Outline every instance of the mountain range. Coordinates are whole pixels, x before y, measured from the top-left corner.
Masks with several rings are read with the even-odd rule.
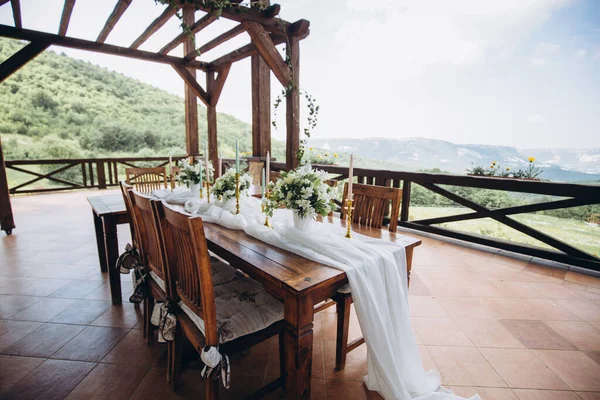
[[[478,165],[487,167],[494,161],[503,168],[519,169],[527,166],[529,157],[534,157],[536,165],[543,169],[542,178],[554,181],[600,181],[600,148],[580,149],[521,149],[509,146],[470,144],[458,144],[443,140],[415,137],[401,139],[379,138],[357,139],[311,139],[310,146],[331,151],[353,153],[363,158],[380,160],[397,164],[399,168],[410,170],[437,168],[454,173],[464,174],[467,168]]]

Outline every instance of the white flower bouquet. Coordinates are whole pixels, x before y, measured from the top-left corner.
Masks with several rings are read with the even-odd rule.
[[[208,166],[208,174],[206,174],[207,170],[200,159],[192,164],[191,165],[187,158],[186,158],[179,161],[178,166],[180,168],[178,176],[178,181],[183,184],[187,186],[201,184],[200,179],[204,182],[206,181],[208,175],[209,179],[212,180],[214,176],[214,168],[211,162]]]
[[[215,181],[212,187],[213,194],[216,196],[222,196],[222,200],[225,201],[235,197],[235,177],[236,173],[234,167],[225,172],[222,176]],[[239,180],[240,194],[247,195],[248,190],[251,186],[252,180],[249,174],[240,174]]]
[[[275,208],[282,206],[293,211],[296,216],[303,219],[313,219],[318,215],[326,216],[334,209],[335,205],[332,199],[332,189],[326,182],[328,177],[326,171],[315,170],[309,165],[305,165],[295,170],[287,172],[282,172],[276,183],[269,183],[270,195],[264,202],[265,213],[270,216]]]

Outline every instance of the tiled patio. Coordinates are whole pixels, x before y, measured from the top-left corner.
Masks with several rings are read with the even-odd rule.
[[[164,345],[145,346],[139,327],[141,311],[128,304],[110,307],[107,277],[99,271],[91,212],[85,197],[99,192],[79,192],[13,198],[13,207],[17,226],[12,236],[0,236],[0,399],[129,399],[202,398],[199,371],[192,368],[183,373],[183,385],[177,393],[171,392],[165,380],[166,349]],[[539,265],[526,259],[518,259],[423,237],[423,246],[416,249],[410,294],[410,307],[425,366],[440,371],[444,383],[463,397],[479,393],[484,400],[600,400],[600,279]],[[339,372],[334,371],[335,308],[316,315],[313,372],[313,399],[362,399],[379,397],[365,391],[361,380],[366,371],[366,346],[349,354],[346,370]],[[223,398],[241,399],[278,374],[277,338],[234,358],[232,369],[232,390],[228,393],[221,391]],[[119,232],[121,246],[128,241],[128,229],[121,225]],[[351,339],[361,333],[355,318],[351,326]],[[130,277],[123,276],[124,295],[131,288]]]

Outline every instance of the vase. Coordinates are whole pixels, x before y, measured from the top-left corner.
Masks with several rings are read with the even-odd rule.
[[[299,216],[297,213],[293,213],[293,219],[294,227],[302,232],[306,233],[311,231],[315,221],[313,218],[303,217]]]
[[[201,187],[200,183],[190,183],[189,186],[190,191],[192,195],[192,197],[198,198],[200,197],[200,193]]]

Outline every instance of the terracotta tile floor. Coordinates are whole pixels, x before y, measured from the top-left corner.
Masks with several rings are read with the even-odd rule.
[[[192,366],[183,373],[183,386],[174,394],[166,383],[166,349],[164,345],[145,345],[139,327],[141,311],[128,303],[116,308],[110,306],[107,276],[99,271],[91,212],[84,197],[101,193],[96,191],[19,197],[12,199],[17,227],[11,237],[0,233],[0,399],[157,399],[202,398],[198,369]],[[416,249],[409,302],[413,323],[425,368],[439,370],[444,383],[458,394],[468,396],[479,393],[484,400],[600,400],[600,279],[557,268],[550,268],[523,257],[512,258],[497,251],[487,251],[424,237],[422,246]],[[366,372],[366,346],[349,354],[345,371],[335,371],[335,309],[331,308],[315,316],[315,335],[313,361],[313,399],[375,399],[380,397],[365,390],[362,379]],[[233,357],[232,390],[221,397],[235,399],[242,398],[278,375],[277,338],[252,348],[249,353]],[[357,320],[352,317],[350,338],[361,335]],[[121,225],[119,232],[122,247],[128,240],[128,228]],[[123,276],[123,292],[126,297],[131,287],[129,276]]]

